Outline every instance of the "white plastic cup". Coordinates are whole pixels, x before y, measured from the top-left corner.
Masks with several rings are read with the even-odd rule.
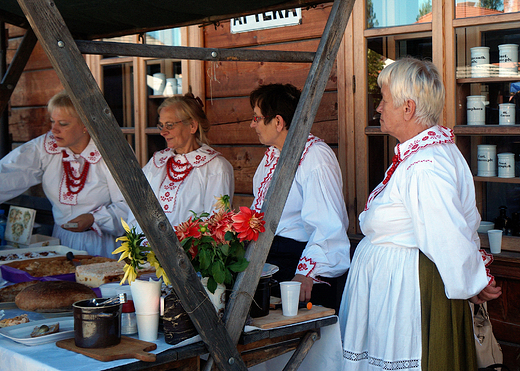
[[[293,281],[285,281],[280,283],[280,287],[282,303],[282,312],[283,316],[296,316],[298,313],[298,308],[300,292],[301,282]]]
[[[490,66],[489,57],[489,47],[484,47],[475,47],[471,48],[471,65],[472,77],[490,77],[490,73],[489,70]]]
[[[501,153],[497,155],[498,178],[515,178],[515,153]]]
[[[149,314],[142,314],[136,313],[138,336],[139,340],[148,341],[153,341],[157,340],[158,336],[159,313]]]
[[[496,176],[496,145],[477,145],[477,164],[478,170],[477,175],[484,177],[492,177]]]
[[[515,118],[516,104],[512,103],[501,103],[503,104],[499,104],[499,125],[515,125]]]
[[[161,292],[162,280],[157,281],[152,279],[148,281],[137,279],[130,284],[130,288],[135,308],[136,313],[145,314],[153,314],[159,312]]]
[[[498,46],[499,50],[499,77],[518,76],[518,44],[504,44]]]
[[[152,85],[154,95],[163,95],[165,89],[166,81],[166,75],[163,73],[157,73],[153,74],[153,87]]]
[[[490,250],[492,254],[500,254],[501,252],[502,232],[502,230],[492,229],[487,232],[489,241]]]
[[[485,107],[489,102],[485,100],[486,97],[482,95],[474,95],[470,96],[467,96],[467,125],[485,125]]]

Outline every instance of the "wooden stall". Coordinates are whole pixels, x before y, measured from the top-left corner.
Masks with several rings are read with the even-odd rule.
[[[111,172],[152,246],[163,246],[156,253],[185,309],[189,314],[217,367],[222,370],[246,369],[236,345],[242,332],[248,310],[268,252],[265,247],[270,245],[308,135],[326,86],[354,1],[336,1],[331,9],[322,37],[315,53],[281,51],[169,48],[135,44],[125,45],[89,41],[103,36],[136,33],[146,30],[212,21],[262,10],[306,4],[303,2],[237,2],[235,8],[230,1],[219,2],[189,3],[196,8],[191,17],[187,17],[188,12],[176,13],[175,9],[188,6],[185,2],[125,3],[125,14],[116,22],[111,16],[124,13],[118,1],[93,1],[79,4],[69,1],[42,1],[8,0],[1,3],[1,19],[27,30],[15,56],[3,79],[0,94],[0,109],[4,110],[38,39],[58,76],[61,83],[69,93],[79,115],[106,161]],[[312,62],[294,119],[301,125],[291,127],[287,139],[290,144],[282,153],[263,207],[267,228],[258,241],[247,249],[246,257],[251,263],[246,272],[239,275],[226,310],[223,323],[216,315],[191,264],[187,264],[186,256],[144,176],[93,76],[80,53],[105,54],[135,56],[159,56],[213,61],[298,62],[308,63]],[[204,9],[208,14],[201,15],[200,9]],[[126,171],[119,171],[123,163]]]

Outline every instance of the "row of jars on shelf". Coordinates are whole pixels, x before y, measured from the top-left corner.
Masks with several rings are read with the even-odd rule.
[[[496,145],[490,144],[477,145],[477,176],[488,177],[513,178],[515,177],[515,154],[507,152],[496,154]]]
[[[520,214],[517,212],[512,213],[512,218],[507,215],[507,206],[499,206],[499,214],[494,220],[494,229],[502,230],[504,235],[520,236]]]

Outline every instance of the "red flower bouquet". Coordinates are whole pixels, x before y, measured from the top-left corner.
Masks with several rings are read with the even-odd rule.
[[[263,213],[258,213],[242,206],[238,213],[230,209],[229,195],[219,197],[216,206],[218,210],[211,215],[207,213],[195,214],[186,221],[175,227],[176,234],[184,249],[190,258],[195,270],[200,273],[203,278],[208,277],[207,289],[214,294],[218,284],[224,284],[229,287],[233,285],[238,273],[244,271],[250,263],[244,258],[245,250],[245,243],[252,240],[256,241],[260,233],[265,231],[263,217]]]

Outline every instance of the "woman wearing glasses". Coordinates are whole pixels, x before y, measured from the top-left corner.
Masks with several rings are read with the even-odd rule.
[[[156,152],[142,170],[149,182],[172,226],[177,225],[185,221],[192,215],[191,210],[198,214],[204,212],[210,213],[214,210],[215,198],[224,195],[234,196],[234,179],[232,166],[221,154],[208,146],[206,134],[210,128],[210,124],[202,108],[202,103],[199,98],[195,98],[189,93],[184,96],[175,96],[167,99],[158,107],[160,134],[166,139],[167,149]],[[135,225],[135,219],[131,215],[130,222]]]

